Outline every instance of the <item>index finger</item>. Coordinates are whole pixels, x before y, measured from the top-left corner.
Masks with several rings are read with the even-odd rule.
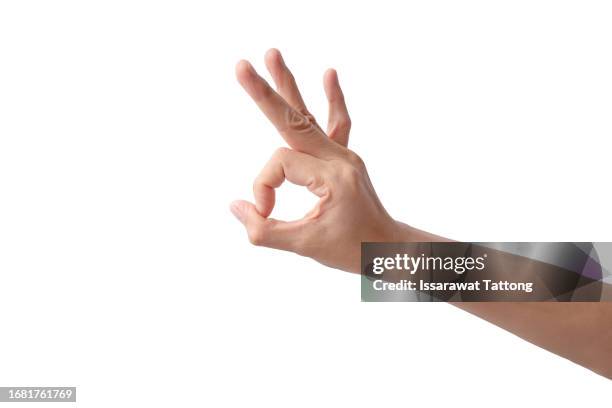
[[[238,81],[276,128],[292,149],[310,154],[317,157],[332,156],[336,146],[321,132],[319,128],[311,123],[308,118],[293,108],[261,77],[255,71],[249,62],[242,60],[236,65],[236,74]]]
[[[298,185],[307,186],[309,190],[317,196],[322,197],[326,192],[323,179],[321,160],[307,154],[299,152],[286,148],[280,148],[275,153],[262,170],[256,179],[253,185],[253,191],[257,210],[263,217],[268,217],[274,208],[275,200],[275,190],[286,180]]]

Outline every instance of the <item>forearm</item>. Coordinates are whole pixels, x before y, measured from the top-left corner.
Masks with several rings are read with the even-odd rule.
[[[612,379],[612,303],[589,303],[569,303],[559,302],[555,303],[517,302],[464,302],[452,304],[486,320],[530,342],[592,370],[604,376]]]
[[[560,302],[454,302],[453,305],[488,321],[532,343],[612,379],[612,303],[582,302],[569,303]],[[427,242],[450,241],[444,238],[398,223],[397,242]],[[605,285],[603,290],[610,291],[610,285]]]
[[[230,209],[245,228],[252,244],[290,251],[312,258],[330,267],[360,273],[360,251],[362,242],[440,242],[449,240],[395,221],[389,215],[377,196],[362,159],[348,147],[351,122],[336,72],[329,69],[324,76],[324,88],[329,104],[327,133],[323,131],[308,111],[293,76],[277,50],[270,50],[266,55],[266,65],[277,87],[278,92],[273,90],[247,61],[237,63],[236,74],[239,82],[291,148],[279,148],[256,178],[253,187],[255,203],[242,200],[233,202]],[[612,304],[518,303],[454,303],[459,307],[502,327],[531,342],[612,378]],[[275,204],[275,190],[286,180],[305,187],[319,198],[315,207],[299,220],[286,222],[269,218]]]

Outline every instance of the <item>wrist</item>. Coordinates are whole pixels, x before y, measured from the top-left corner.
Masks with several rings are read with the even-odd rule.
[[[394,221],[395,225],[393,234],[389,237],[393,238],[387,242],[445,242],[450,241],[449,239],[426,232],[399,221]]]

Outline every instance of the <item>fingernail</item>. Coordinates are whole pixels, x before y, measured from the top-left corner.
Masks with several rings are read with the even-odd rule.
[[[235,217],[241,222],[243,222],[244,217],[241,206],[238,202],[232,202],[230,206],[230,210]]]
[[[281,53],[278,49],[274,48],[270,48],[266,53],[265,57],[267,58],[271,57],[272,59],[276,59],[280,62],[283,63],[283,58]]]
[[[255,70],[253,66],[250,62],[247,61],[246,63],[246,67],[249,73],[255,73]]]
[[[241,71],[250,75],[253,75],[254,71],[254,69],[250,63],[246,60],[241,60],[237,63],[236,68],[237,72],[241,72]]]

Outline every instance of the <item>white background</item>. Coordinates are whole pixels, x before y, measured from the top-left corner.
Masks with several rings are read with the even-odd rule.
[[[280,47],[299,81],[312,111],[325,124],[326,107],[320,79],[326,67],[337,67],[353,119],[352,147],[364,158],[381,199],[394,217],[432,232],[459,240],[504,241],[610,241],[610,138],[612,134],[612,10],[608,2],[528,1],[318,2],[258,2],[112,1],[3,1],[0,6],[0,385],[76,385],[80,406],[218,407],[407,406],[608,406],[612,383],[446,304],[361,304],[358,278],[291,254],[253,247],[226,207],[233,199],[249,197],[253,178],[282,140],[234,81],[234,63],[244,57],[263,70],[262,56],[268,47]],[[298,188],[282,187],[275,217],[299,217],[315,200]]]

